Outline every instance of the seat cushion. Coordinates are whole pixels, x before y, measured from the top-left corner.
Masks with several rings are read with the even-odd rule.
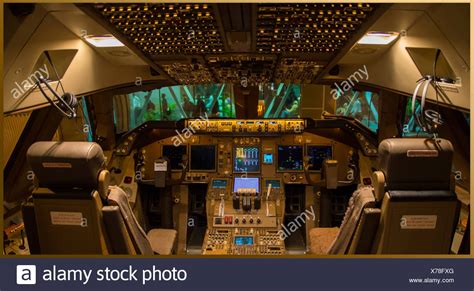
[[[309,244],[310,250],[309,248],[310,253],[315,254],[327,254],[330,248],[337,236],[339,232],[339,228],[312,228],[309,233]]]
[[[171,255],[176,241],[177,235],[177,231],[173,229],[153,229],[148,232],[148,239],[151,245],[154,252],[160,255]]]

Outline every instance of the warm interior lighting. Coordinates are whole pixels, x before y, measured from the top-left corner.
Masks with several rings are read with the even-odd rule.
[[[387,45],[394,41],[399,35],[399,33],[397,32],[367,32],[358,42],[358,44],[375,45]]]
[[[85,36],[85,40],[92,45],[96,47],[122,47],[125,45],[122,43],[112,35],[87,35],[89,36]]]

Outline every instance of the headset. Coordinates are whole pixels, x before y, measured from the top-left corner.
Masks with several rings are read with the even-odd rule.
[[[436,129],[445,123],[439,111],[438,94],[444,93],[442,89],[438,84],[438,82],[448,82],[452,84],[453,80],[446,78],[441,78],[436,76],[436,64],[441,51],[438,49],[436,53],[435,60],[433,66],[433,75],[426,75],[419,79],[413,93],[412,100],[411,104],[412,114],[419,125],[422,127],[423,131],[431,133],[436,135]],[[436,102],[438,106],[438,111],[432,109],[424,110],[427,92],[430,85],[432,85],[435,90],[436,94]],[[421,98],[420,111],[418,115],[415,109],[415,102],[417,98],[418,92],[423,86]]]
[[[37,84],[44,97],[48,100],[49,103],[53,106],[64,116],[70,119],[72,118],[76,118],[77,114],[75,109],[78,105],[78,101],[74,94],[66,92],[61,96],[55,91],[53,89],[45,78],[40,77]],[[56,104],[53,99],[48,96],[45,91],[41,84],[44,84],[53,94],[59,102]]]
[[[73,93],[65,92],[64,88],[61,82],[56,69],[50,57],[49,52],[46,51],[44,52],[56,75],[58,82],[62,89],[63,95],[61,96],[54,90],[46,79],[40,76],[36,85],[40,90],[43,95],[48,101],[51,105],[55,107],[63,116],[69,118],[69,119],[77,117],[76,108],[78,107],[79,103],[76,97]],[[43,84],[53,93],[54,97],[53,98],[47,95],[42,85]],[[57,103],[52,100],[55,96],[57,100],[59,101]]]

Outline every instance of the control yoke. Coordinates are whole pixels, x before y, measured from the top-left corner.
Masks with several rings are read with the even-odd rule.
[[[308,156],[304,156],[303,161],[303,165],[305,177],[307,181],[310,185],[316,186],[320,186],[324,185],[324,181],[322,180],[319,182],[314,181],[311,176],[309,172],[309,169],[314,165],[310,164],[310,157]]]
[[[184,180],[186,176],[186,174],[188,170],[189,164],[188,159],[188,155],[184,154],[182,156],[182,162],[179,164],[182,168],[181,174],[179,179],[173,180],[171,182],[172,185],[176,185],[181,184]]]
[[[339,184],[344,184],[345,182],[337,180],[338,176],[338,160],[330,160],[328,159],[324,160],[322,169],[321,170],[321,178],[320,182],[317,182],[312,179],[309,169],[313,166],[310,163],[310,156],[305,156],[303,160],[303,166],[306,179],[309,184],[315,186],[323,186],[329,189],[336,189]]]

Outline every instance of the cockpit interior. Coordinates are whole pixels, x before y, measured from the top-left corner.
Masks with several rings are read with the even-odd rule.
[[[3,150],[3,251],[5,255],[58,255],[295,256],[352,255],[454,255],[470,254],[470,4],[426,3],[183,3],[4,4]]]

